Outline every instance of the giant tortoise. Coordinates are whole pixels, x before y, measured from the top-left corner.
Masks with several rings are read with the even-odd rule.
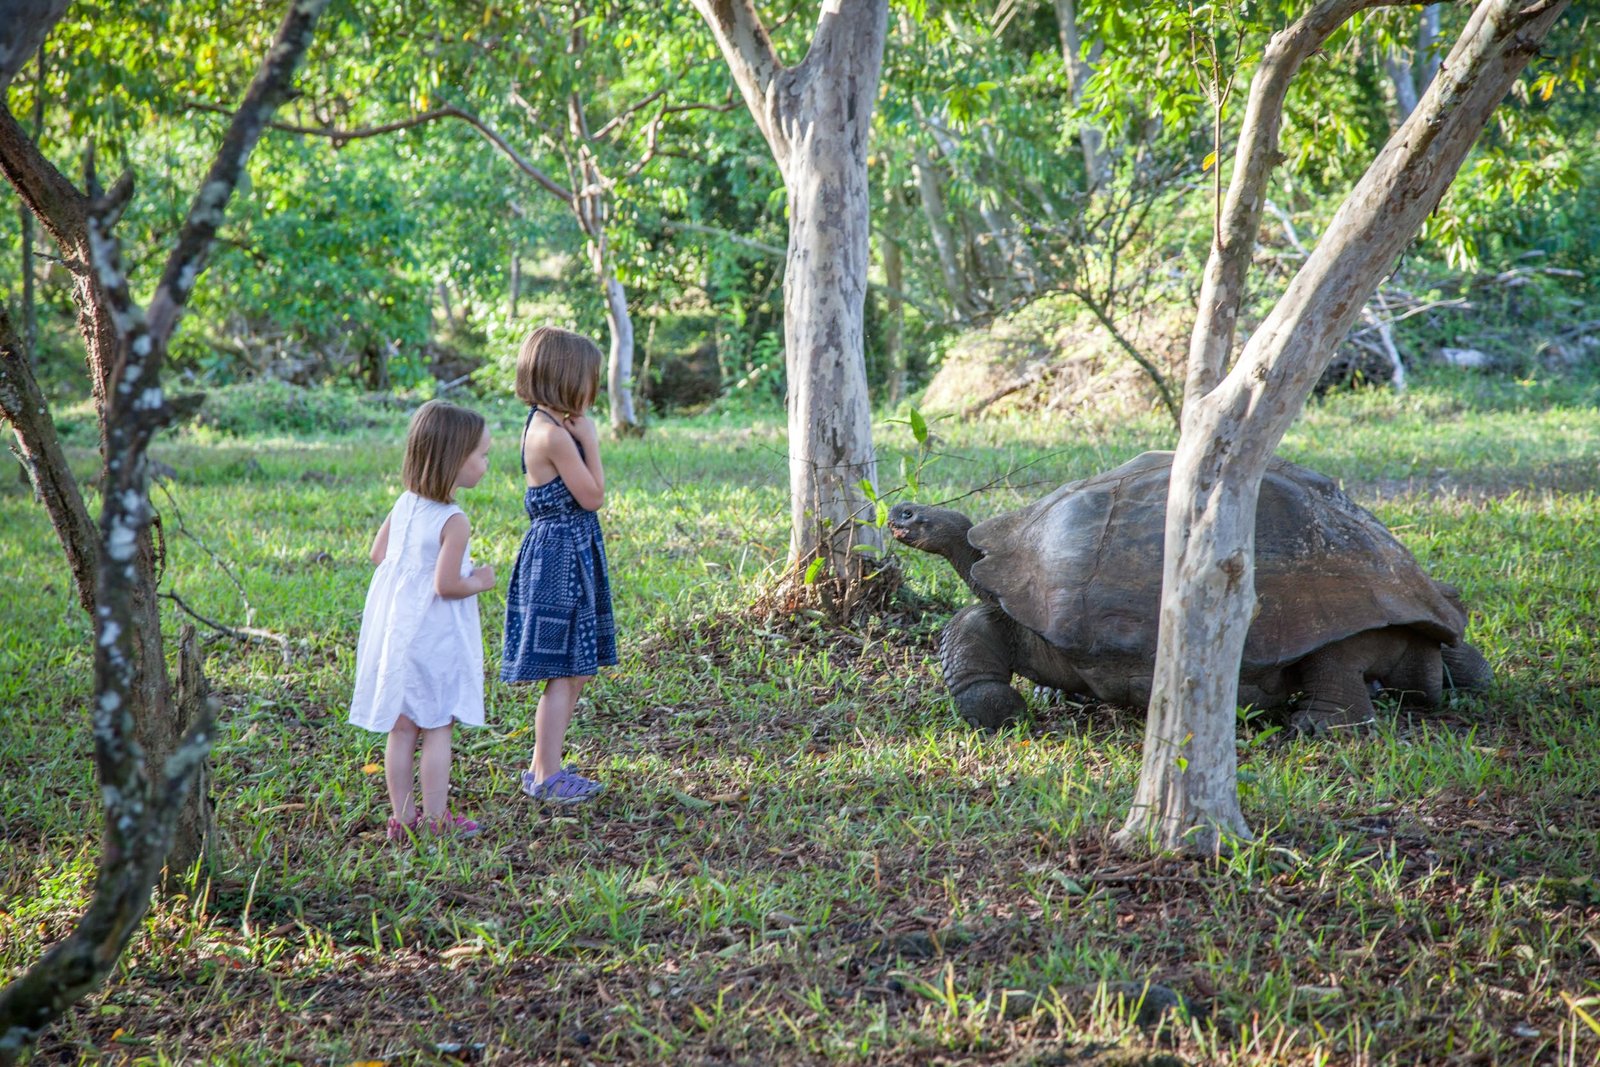
[[[1120,705],[1141,706],[1149,702],[1156,645],[1171,452],[1147,452],[1115,469],[1064,485],[1032,505],[975,525],[952,509],[899,503],[888,513],[891,535],[908,545],[946,557],[983,603],[964,608],[946,625],[939,644],[943,674],[962,718],[989,729],[1009,722],[1025,705],[1010,683],[1016,673],[1039,684]],[[1289,728],[1307,734],[1372,719],[1372,688],[1383,688],[1426,707],[1437,704],[1444,688],[1482,689],[1493,679],[1484,656],[1462,639],[1467,615],[1455,588],[1433,580],[1376,517],[1357,505],[1326,476],[1275,458],[1262,480],[1257,514],[1254,576],[1257,604],[1241,663],[1239,700],[1259,708],[1291,709]]]

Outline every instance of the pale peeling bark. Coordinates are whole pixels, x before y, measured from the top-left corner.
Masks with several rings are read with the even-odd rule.
[[[1258,489],[1266,463],[1373,290],[1438,203],[1491,114],[1567,5],[1566,0],[1483,0],[1433,84],[1348,197],[1318,244],[1224,382],[1189,405],[1175,458],[1168,507],[1158,648],[1141,778],[1127,822],[1115,840],[1122,847],[1212,850],[1230,836],[1249,836],[1237,800],[1234,736],[1239,665],[1253,608],[1253,537]]]
[[[602,277],[606,298],[610,344],[608,364],[608,394],[610,398],[612,430],[619,436],[633,436],[642,432],[642,424],[635,409],[633,388],[635,343],[635,334],[624,286],[614,275],[608,271]]]
[[[748,0],[693,0],[711,27],[737,84],[783,173],[788,196],[790,230],[784,286],[791,508],[790,566],[800,569],[817,557],[826,559],[831,575],[850,580],[862,571],[856,545],[882,551],[882,531],[862,521],[871,506],[858,483],[877,484],[864,360],[864,305],[869,263],[869,197],[866,155],[887,30],[887,0],[830,0],[824,3],[809,52],[799,65],[787,69],[778,62],[766,33]]]
[[[141,922],[172,843],[174,829],[209,749],[212,705],[199,677],[192,629],[187,630],[183,702],[198,714],[160,768],[148,776],[134,716],[147,673],[138,649],[139,599],[153,593],[141,563],[139,545],[153,515],[148,495],[146,451],[154,434],[170,421],[180,406],[167,399],[159,383],[167,342],[221,220],[221,213],[268,116],[290,93],[293,76],[327,0],[295,0],[235,117],[170,254],[149,315],[132,300],[113,227],[131,195],[131,182],[121,182],[103,197],[91,179],[86,241],[101,300],[117,334],[116,360],[110,386],[94,615],[94,693],[92,704],[95,761],[105,809],[103,847],[92,899],[77,927],[31,968],[0,991],[0,1065],[14,1063],[40,1032],[104,980]]]

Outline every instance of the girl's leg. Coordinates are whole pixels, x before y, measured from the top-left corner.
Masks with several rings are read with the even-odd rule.
[[[394,819],[404,826],[410,826],[415,816],[413,776],[415,754],[419,732],[415,722],[401,714],[388,735],[385,753],[385,779]]]
[[[440,727],[422,730],[422,750],[420,772],[424,817],[431,822],[444,819],[447,809],[451,755],[451,724]]]
[[[535,785],[560,772],[564,739],[578,699],[585,685],[594,676],[582,676],[551,679],[547,681],[536,711],[535,726],[535,749],[529,768]]]

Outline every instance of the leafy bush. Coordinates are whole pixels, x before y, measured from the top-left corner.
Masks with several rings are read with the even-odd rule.
[[[199,414],[185,427],[186,432],[229,437],[262,436],[309,437],[341,433],[383,425],[403,425],[415,403],[391,394],[362,393],[330,388],[305,389],[269,378],[209,391]]]

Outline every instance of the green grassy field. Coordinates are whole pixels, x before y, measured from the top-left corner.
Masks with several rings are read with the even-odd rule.
[[[214,755],[218,847],[190,897],[159,901],[105,989],[47,1035],[36,1062],[346,1063],[1482,1063],[1600,1063],[1600,388],[1455,378],[1314,405],[1281,452],[1338,478],[1473,608],[1471,635],[1500,672],[1493,691],[1425,715],[1390,713],[1366,736],[1279,745],[1241,734],[1241,793],[1259,840],[1223,862],[1126,859],[1107,850],[1132,795],[1143,731],[1139,710],[1036,704],[1031,722],[988,736],[955,721],[933,658],[939,625],[970,596],[942,562],[906,551],[907,592],[893,611],[846,629],[751,611],[786,547],[786,463],[780,423],[709,417],[657,425],[644,440],[608,444],[607,531],[623,658],[590,689],[570,734],[571,757],[610,785],[600,802],[570,813],[543,810],[516,791],[532,743],[529,693],[490,683],[487,729],[458,733],[454,804],[487,825],[479,840],[400,851],[383,843],[382,739],[344,725],[371,536],[396,493],[405,411],[330,399],[320,411],[247,390],[213,399],[218,418],[158,443],[153,454],[177,472],[157,493],[170,556],[163,585],[207,618],[281,633],[289,644],[211,642],[207,669],[226,706]],[[88,752],[89,630],[44,513],[8,474],[0,506],[0,975],[14,975],[71,928],[94,867],[99,809]],[[952,499],[986,517],[1169,440],[1162,423],[1110,426],[1019,420],[937,424],[917,498]],[[475,529],[474,556],[507,574],[523,527],[515,450],[519,411],[485,402],[495,437],[490,477],[462,498]],[[1148,980],[1179,992],[1190,1006],[1159,1028],[1117,991]],[[914,441],[904,424],[878,425],[886,489]],[[497,664],[503,596],[482,597],[486,651]],[[81,412],[66,424],[83,475],[96,464]]]

